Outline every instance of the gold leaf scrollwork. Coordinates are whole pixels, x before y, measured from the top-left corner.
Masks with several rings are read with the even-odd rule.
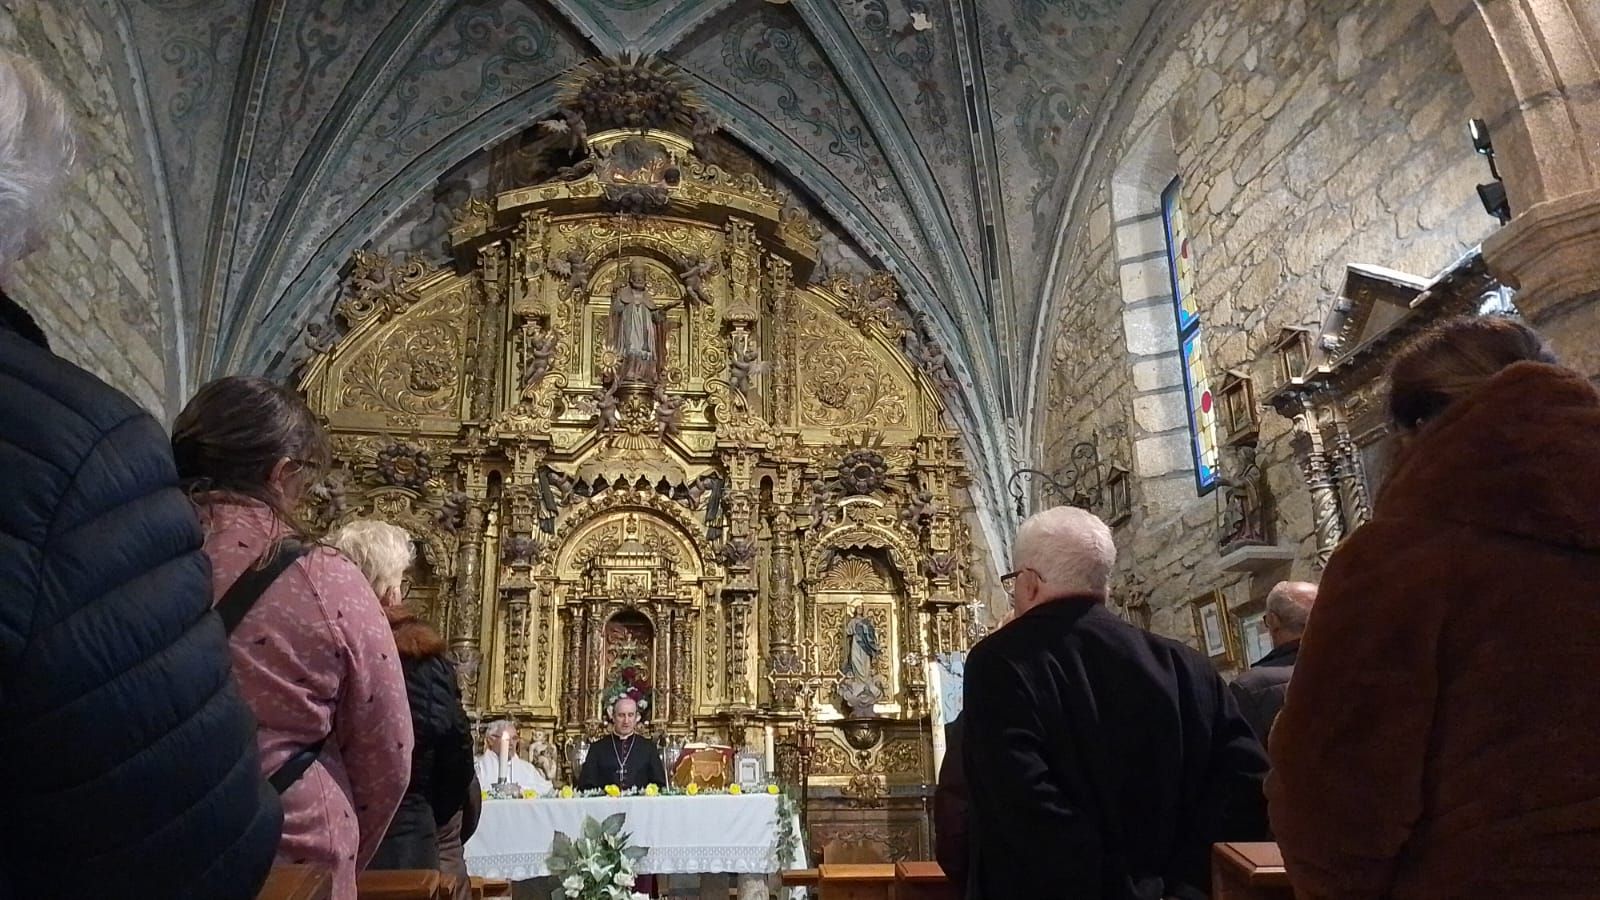
[[[464,339],[462,324],[466,317],[466,305],[462,292],[457,290],[429,302],[429,306],[363,351],[346,371],[342,403],[345,407],[414,415],[448,415],[456,405],[461,378],[457,365],[462,356]]]
[[[797,369],[801,374],[800,409],[803,424],[817,426],[839,426],[904,427],[908,421],[906,392],[902,383],[885,371],[856,335],[829,321],[825,314],[810,304],[803,304],[799,318],[799,357]]]

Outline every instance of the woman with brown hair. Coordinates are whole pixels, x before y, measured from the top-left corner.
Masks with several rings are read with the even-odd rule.
[[[328,438],[305,403],[291,391],[262,378],[231,376],[204,385],[176,419],[172,441],[179,474],[200,510],[218,610],[230,628],[234,672],[258,720],[263,771],[283,794],[284,826],[277,861],[331,868],[337,899],[356,897],[356,875],[371,860],[402,797],[409,777],[412,742],[409,707],[393,636],[369,582],[357,566],[331,548],[313,545],[292,512],[329,459]]]
[[[1373,519],[1337,550],[1327,570],[1270,747],[1273,767],[1268,786],[1272,824],[1299,897],[1465,897],[1540,898],[1600,895],[1600,767],[1593,758],[1600,741],[1600,692],[1593,688],[1600,655],[1600,396],[1583,376],[1558,366],[1536,334],[1510,318],[1448,320],[1421,335],[1399,355],[1392,368],[1390,410],[1400,440],[1393,473],[1380,492]]]

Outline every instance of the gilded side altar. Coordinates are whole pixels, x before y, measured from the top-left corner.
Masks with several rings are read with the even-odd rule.
[[[301,387],[333,433],[340,481],[322,489],[316,513],[324,524],[373,515],[410,529],[420,549],[409,600],[441,627],[460,663],[465,701],[474,715],[551,733],[558,745],[600,730],[605,705],[624,692],[640,698],[653,732],[667,740],[703,739],[767,752],[788,782],[807,781],[813,844],[845,833],[882,840],[900,855],[928,852],[924,800],[933,775],[925,672],[931,654],[966,649],[971,588],[966,467],[942,414],[940,382],[948,377],[885,271],[810,283],[819,231],[807,214],[777,190],[702,160],[682,120],[573,135],[577,163],[552,178],[470,202],[451,233],[452,261],[437,267],[358,252],[338,311],[347,331],[301,370]]]

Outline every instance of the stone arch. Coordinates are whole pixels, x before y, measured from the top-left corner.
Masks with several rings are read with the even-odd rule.
[[[1600,19],[1590,5],[1552,0],[1503,0],[1499,2],[1431,0],[1433,9],[1444,26],[1492,135],[1514,220],[1482,244],[1488,267],[1502,280],[1518,288],[1517,308],[1546,333],[1565,362],[1592,376],[1600,375],[1600,349],[1592,337],[1600,327],[1600,261],[1592,251],[1593,235],[1600,231]]]

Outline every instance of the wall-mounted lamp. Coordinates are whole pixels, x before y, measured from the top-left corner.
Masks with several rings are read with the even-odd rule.
[[[1469,134],[1475,151],[1486,157],[1494,182],[1477,185],[1477,192],[1487,213],[1496,218],[1503,226],[1511,221],[1512,215],[1502,177],[1498,171],[1497,163],[1492,141],[1487,125],[1482,119],[1472,119],[1469,123]]]

